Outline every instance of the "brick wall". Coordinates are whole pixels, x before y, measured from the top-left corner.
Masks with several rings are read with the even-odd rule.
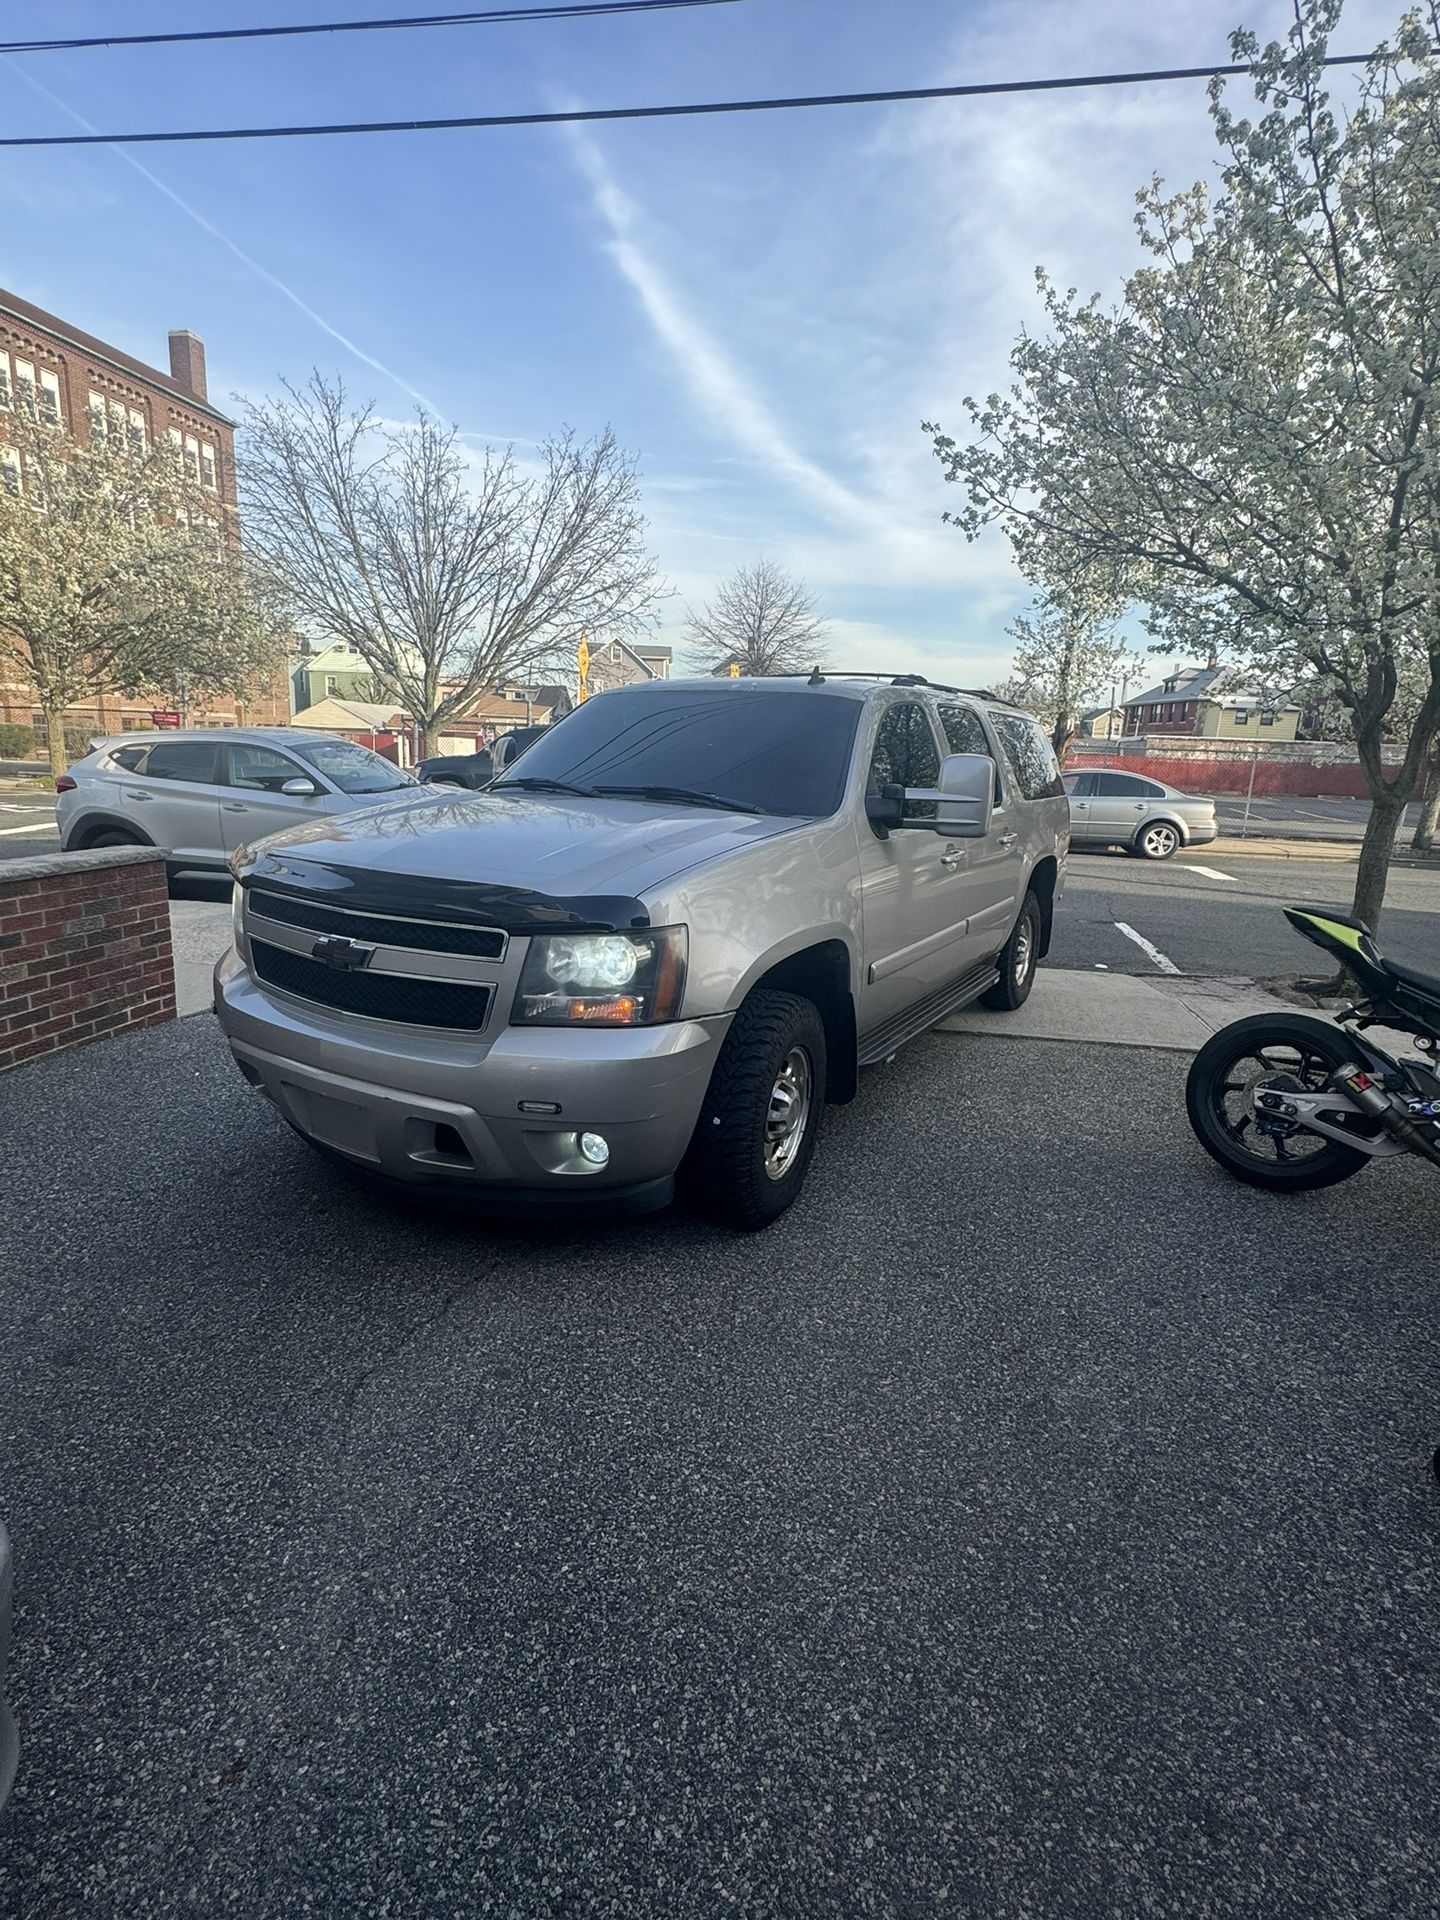
[[[0,1070],[63,1047],[174,1019],[176,1011],[165,861],[159,849],[127,847],[0,862]]]

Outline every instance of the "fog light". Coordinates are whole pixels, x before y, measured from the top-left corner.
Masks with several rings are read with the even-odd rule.
[[[585,1132],[579,1135],[578,1143],[580,1153],[585,1160],[598,1167],[604,1167],[608,1162],[611,1153],[605,1137],[595,1132]]]

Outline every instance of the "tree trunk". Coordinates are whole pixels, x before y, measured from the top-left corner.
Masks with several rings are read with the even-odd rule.
[[[1384,899],[1394,844],[1409,796],[1402,797],[1393,790],[1374,797],[1363,841],[1355,885],[1352,912],[1374,931],[1377,926]]]
[[[57,779],[66,772],[69,762],[64,733],[64,703],[55,706],[41,695],[42,711],[44,715],[48,754],[52,776]]]
[[[1415,851],[1429,853],[1432,849],[1440,819],[1440,767],[1433,758],[1428,762],[1425,782],[1422,788],[1420,814],[1412,840],[1412,846]]]

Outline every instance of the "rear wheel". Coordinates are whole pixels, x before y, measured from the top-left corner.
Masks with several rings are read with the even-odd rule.
[[[981,1005],[1011,1012],[1023,1005],[1030,995],[1038,963],[1042,925],[1040,906],[1033,892],[1027,892],[1014,928],[996,963],[1000,972],[1000,979],[981,996]]]
[[[85,851],[112,847],[148,844],[137,835],[121,829],[105,829],[89,835],[85,842]]]
[[[1354,1057],[1343,1034],[1315,1019],[1264,1014],[1241,1020],[1212,1037],[1195,1057],[1186,1083],[1187,1109],[1192,1128],[1206,1152],[1238,1179],[1275,1191],[1313,1190],[1340,1182],[1367,1166],[1370,1155],[1255,1110],[1254,1094],[1261,1089],[1319,1091],[1336,1069]]]
[[[791,993],[761,990],[751,994],[736,1015],[721,1049],[684,1169],[687,1186],[702,1209],[729,1225],[752,1231],[768,1225],[792,1204],[803,1184],[817,1139],[826,1082],[826,1037],[820,1014],[812,1001]]]
[[[1168,822],[1156,821],[1143,826],[1132,844],[1132,850],[1137,856],[1151,860],[1163,860],[1172,857],[1181,845],[1181,836],[1177,828]]]

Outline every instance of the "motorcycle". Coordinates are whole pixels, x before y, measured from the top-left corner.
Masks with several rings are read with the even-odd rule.
[[[1313,1190],[1341,1182],[1379,1159],[1411,1153],[1440,1165],[1440,977],[1388,960],[1363,922],[1324,906],[1292,906],[1282,909],[1296,931],[1341,962],[1358,989],[1356,1001],[1330,1021],[1314,1015],[1278,1011],[1244,1018],[1215,1034],[1198,1053],[1189,1072],[1186,1094],[1190,1124],[1205,1151],[1236,1178],[1276,1192]],[[1376,1025],[1413,1036],[1421,1057],[1397,1058],[1361,1035]]]

